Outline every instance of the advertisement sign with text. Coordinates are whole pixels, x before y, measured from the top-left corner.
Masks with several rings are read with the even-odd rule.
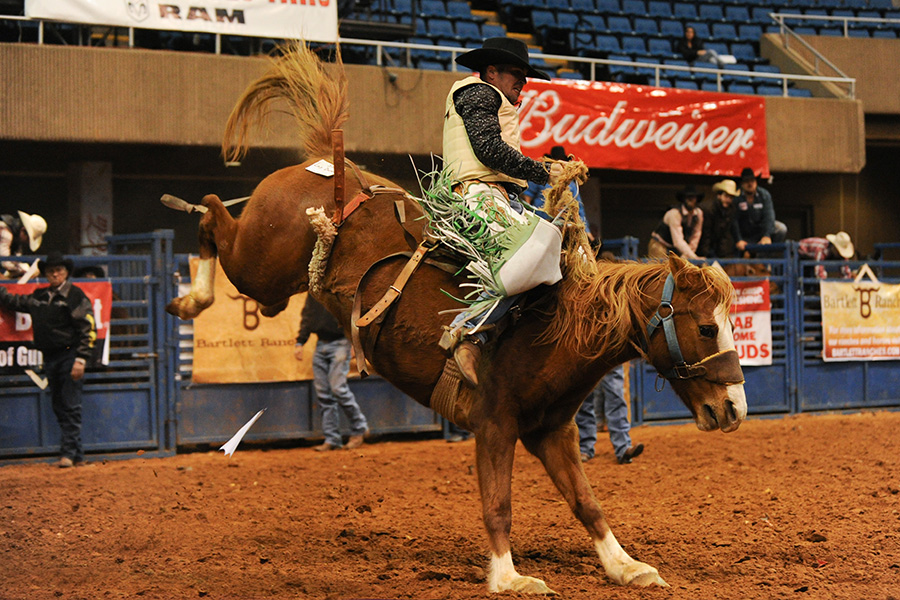
[[[557,144],[593,168],[689,173],[735,177],[747,166],[763,177],[769,177],[764,97],[613,83],[570,80],[530,81],[522,93],[520,111],[521,145],[524,153],[534,158],[542,156]]]
[[[770,287],[768,279],[758,281],[732,281],[736,293],[735,300],[731,310],[734,327],[735,344],[742,366],[772,365],[772,341]]]
[[[900,285],[861,280],[853,282],[820,281],[820,294],[822,314],[823,361],[850,361],[895,360],[900,359]]]

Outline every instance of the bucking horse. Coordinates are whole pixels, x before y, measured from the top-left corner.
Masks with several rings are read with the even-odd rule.
[[[601,378],[614,366],[638,357],[648,360],[669,383],[690,410],[699,430],[734,432],[746,416],[747,406],[729,315],[733,291],[728,279],[716,269],[695,266],[671,254],[665,262],[601,264],[592,277],[570,277],[529,292],[482,354],[476,389],[461,385],[438,341],[465,293],[466,278],[428,243],[427,220],[418,201],[391,181],[365,171],[335,152],[334,134],[348,118],[347,83],[339,57],[330,71],[304,44],[296,44],[271,59],[270,71],[249,86],[237,103],[226,125],[223,151],[228,159],[238,158],[247,149],[250,130],[275,104],[287,103],[296,119],[307,161],[272,173],[257,186],[238,219],[232,218],[216,195],[206,195],[199,206],[168,197],[168,205],[203,214],[199,224],[200,265],[188,294],[173,300],[166,310],[183,319],[192,319],[213,303],[213,280],[217,258],[236,289],[258,302],[268,317],[283,309],[291,296],[308,290],[336,316],[368,365],[406,394],[475,434],[477,472],[490,556],[488,587],[491,592],[554,593],[541,579],[517,573],[511,554],[511,478],[517,441],[537,457],[578,520],[585,526],[609,580],[622,585],[667,585],[653,566],[634,560],[617,541],[590,486],[580,460],[574,414]],[[330,162],[340,183],[306,168]]]

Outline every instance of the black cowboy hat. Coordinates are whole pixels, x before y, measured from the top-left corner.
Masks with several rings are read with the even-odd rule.
[[[64,257],[60,252],[55,251],[48,254],[47,259],[38,261],[38,268],[41,275],[44,275],[47,268],[59,266],[64,266],[69,274],[73,273],[74,264],[72,260]]]
[[[756,180],[756,176],[752,168],[747,167],[742,170],[741,175],[741,181],[743,182]]]
[[[693,185],[687,185],[684,189],[677,192],[676,195],[679,202],[683,202],[688,197],[696,197],[699,203],[703,199],[704,195],[703,193],[698,191]]]
[[[549,153],[544,155],[546,157],[554,160],[561,161],[568,161],[569,159],[564,147],[560,145],[552,147]]]
[[[106,278],[106,275],[102,267],[95,265],[89,265],[77,268],[72,274],[73,277],[78,278],[86,278],[90,277],[101,278]]]
[[[484,40],[482,48],[472,50],[461,55],[456,58],[456,63],[473,70],[480,70],[488,65],[510,64],[521,67],[526,70],[527,77],[549,80],[552,78],[546,73],[530,66],[527,45],[519,39],[504,37],[495,37]]]

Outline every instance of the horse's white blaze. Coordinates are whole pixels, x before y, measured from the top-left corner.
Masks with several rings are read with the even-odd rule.
[[[490,592],[496,592],[508,589],[513,581],[520,576],[514,567],[510,551],[508,551],[501,556],[496,555],[492,553],[488,579],[488,587]]]
[[[197,302],[202,304],[211,303],[214,297],[214,283],[216,263],[216,258],[199,259],[196,276],[193,282],[191,294]]]
[[[608,531],[602,540],[595,540],[595,547],[599,557],[600,561],[603,566],[608,577],[617,584],[624,585],[628,582],[624,581],[625,567],[628,565],[636,562],[623,549],[611,531]]]
[[[719,330],[717,341],[719,351],[735,350],[734,337],[732,326],[729,317],[729,312],[726,307],[720,306],[716,312],[716,318]],[[742,384],[736,384],[727,386],[727,394],[734,407],[739,422],[745,418],[747,413],[747,405],[745,392]]]

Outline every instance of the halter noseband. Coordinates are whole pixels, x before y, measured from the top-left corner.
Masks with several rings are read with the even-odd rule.
[[[645,353],[648,351],[649,342],[654,332],[662,325],[670,356],[674,363],[673,369],[661,374],[667,379],[687,379],[702,377],[711,382],[725,385],[744,384],[744,379],[736,350],[720,351],[690,365],[685,362],[678,340],[674,319],[675,310],[672,303],[675,286],[673,274],[669,273],[665,282],[660,304],[647,326],[647,339],[641,339],[641,346]]]

